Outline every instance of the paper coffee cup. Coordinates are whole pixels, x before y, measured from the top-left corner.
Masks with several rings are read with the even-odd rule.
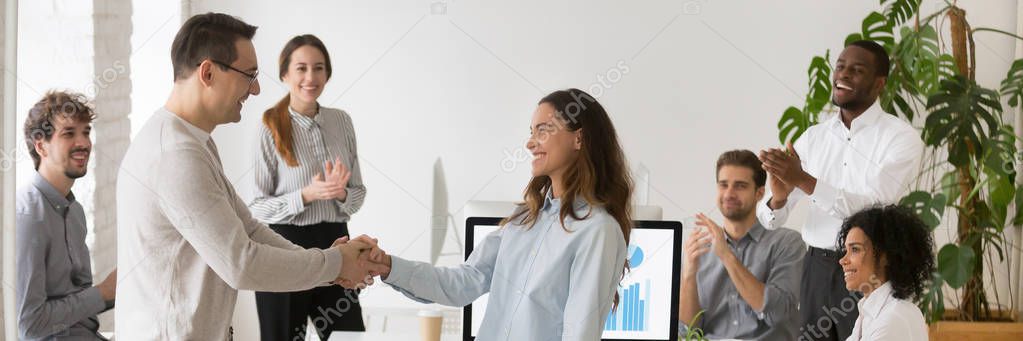
[[[421,310],[418,314],[420,322],[420,333],[422,341],[440,341],[442,322],[442,312],[437,310]]]

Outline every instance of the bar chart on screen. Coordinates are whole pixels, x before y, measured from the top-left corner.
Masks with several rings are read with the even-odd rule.
[[[605,311],[602,339],[609,340],[663,340],[668,339],[671,327],[672,288],[673,234],[672,230],[638,229],[632,234],[626,252],[629,268],[617,286],[618,306]]]
[[[610,312],[606,320],[604,328],[605,331],[649,331],[650,302],[650,281],[648,278],[642,287],[639,283],[634,283],[619,290],[620,303],[618,309]]]

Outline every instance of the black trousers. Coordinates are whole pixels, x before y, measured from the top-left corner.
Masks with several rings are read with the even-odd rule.
[[[359,302],[358,291],[345,289],[339,286],[325,286],[297,292],[256,292],[255,296],[260,327],[261,341],[290,341],[305,340],[307,318],[311,320],[321,340],[327,340],[332,331],[366,331]],[[306,248],[329,248],[336,239],[349,234],[346,223],[322,223],[308,226],[280,225],[269,225],[273,230],[293,243]]]
[[[851,333],[858,315],[858,309],[857,304],[862,295],[847,290],[842,269],[839,264],[840,254],[836,251],[828,250],[810,247],[805,255],[801,285],[801,294],[799,308],[801,316],[800,333],[799,340],[822,340],[845,341]]]

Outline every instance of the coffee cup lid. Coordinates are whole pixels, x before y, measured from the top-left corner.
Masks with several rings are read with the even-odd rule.
[[[418,314],[419,317],[442,317],[442,312],[438,310],[433,310],[423,309],[425,310],[420,310]]]

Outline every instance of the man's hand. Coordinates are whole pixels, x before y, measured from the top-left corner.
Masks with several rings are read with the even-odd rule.
[[[388,256],[384,264],[385,253],[377,246],[376,239],[363,235],[353,240],[343,237],[335,241],[332,247],[340,248],[342,255],[342,270],[335,283],[350,289],[363,288],[373,283],[372,277],[390,273],[390,260]]]
[[[763,168],[774,178],[790,187],[798,187],[808,194],[812,194],[816,181],[813,177],[804,171],[801,166],[801,159],[790,143],[789,143],[786,150],[774,148],[761,151],[759,158],[763,164]],[[792,189],[786,190],[786,187],[781,187],[779,193],[784,193],[785,200]],[[775,191],[775,184],[772,182],[772,195],[777,195]],[[776,200],[772,197],[772,201]]]
[[[684,254],[683,277],[693,278],[698,273],[699,258],[710,250],[710,236],[705,228],[697,228],[692,231],[686,241],[684,247]]]
[[[794,190],[795,186],[786,183],[776,176],[772,174],[769,174],[768,179],[768,184],[771,190],[771,197],[768,206],[772,209],[779,209],[785,205],[790,194]]]
[[[711,248],[714,254],[720,259],[724,260],[730,256],[734,256],[725,239],[726,238],[724,230],[717,224],[702,213],[697,213],[695,225],[702,227],[704,230],[709,232],[709,238],[712,244]]]
[[[115,268],[107,277],[103,282],[96,286],[99,290],[102,298],[106,301],[114,301],[116,293],[117,271]]]

